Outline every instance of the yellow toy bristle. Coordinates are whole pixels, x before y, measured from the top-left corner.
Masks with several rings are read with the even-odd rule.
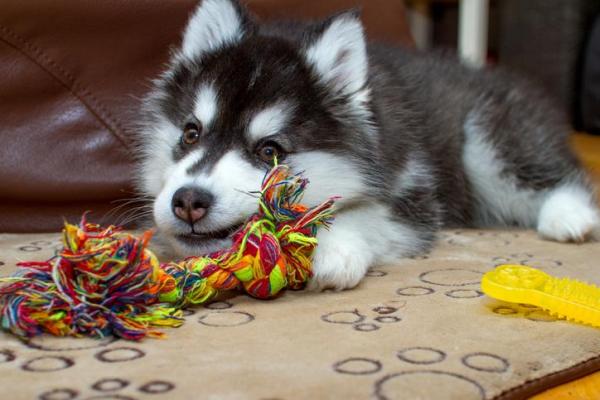
[[[573,279],[555,277],[534,268],[522,265],[501,265],[483,275],[481,286],[484,293],[493,298],[509,302],[527,304],[537,306],[547,311],[555,317],[596,327],[600,327],[600,288],[591,284],[584,283]]]

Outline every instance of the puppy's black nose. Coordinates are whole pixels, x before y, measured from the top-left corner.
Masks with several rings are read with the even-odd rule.
[[[207,191],[195,188],[188,187],[184,187],[177,190],[174,194],[172,200],[172,211],[177,218],[192,225],[201,219],[206,215],[207,211],[214,199],[211,193]]]

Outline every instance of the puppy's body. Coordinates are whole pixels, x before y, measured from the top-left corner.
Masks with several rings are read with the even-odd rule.
[[[448,60],[365,43],[362,27],[355,14],[344,14],[317,25],[286,24],[256,25],[233,0],[205,0],[191,19],[180,51],[174,55],[171,67],[158,81],[145,106],[147,125],[142,138],[140,189],[154,197],[154,218],[161,233],[180,257],[229,245],[225,236],[255,210],[256,200],[242,192],[257,190],[273,154],[297,171],[303,171],[311,182],[304,200],[313,205],[332,195],[342,196],[333,228],[319,232],[312,288],[356,286],[369,267],[428,251],[441,226],[509,226],[536,227],[542,236],[561,241],[582,240],[598,228],[599,220],[593,197],[576,160],[567,146],[568,127],[558,112],[535,89],[496,72],[473,71]]]

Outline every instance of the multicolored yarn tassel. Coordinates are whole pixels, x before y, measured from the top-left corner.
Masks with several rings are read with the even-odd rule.
[[[317,228],[330,224],[334,199],[329,200],[314,208],[308,208],[299,203],[308,180],[296,175],[290,175],[287,166],[280,165],[273,168],[265,177],[259,197],[259,209],[233,237],[233,243],[230,248],[206,256],[192,257],[178,263],[173,262],[161,265],[147,246],[152,232],[146,232],[139,239],[115,226],[104,227],[86,222],[85,216],[79,226],[66,223],[63,232],[63,248],[56,256],[45,262],[22,262],[14,277],[0,279],[5,285],[0,288],[0,320],[2,328],[23,338],[45,333],[61,336],[84,336],[101,337],[113,335],[132,340],[138,340],[147,337],[162,337],[163,333],[153,328],[159,326],[180,326],[183,322],[182,309],[188,306],[205,303],[225,290],[244,290],[253,297],[264,299],[274,297],[284,288],[300,289],[311,277],[311,258],[317,243],[315,236]]]

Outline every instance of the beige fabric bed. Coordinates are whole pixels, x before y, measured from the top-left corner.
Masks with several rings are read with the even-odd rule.
[[[541,241],[530,231],[445,231],[436,250],[428,256],[373,270],[357,289],[339,293],[288,292],[274,301],[258,301],[242,295],[189,311],[185,326],[170,330],[168,339],[135,343],[112,339],[94,340],[41,337],[24,344],[10,335],[0,334],[0,386],[3,398],[59,400],[72,399],[387,399],[471,399],[522,398],[548,387],[600,368],[600,330],[555,320],[538,309],[499,303],[483,296],[478,285],[482,273],[500,263],[527,263],[552,273],[600,283],[600,244],[567,245]],[[46,259],[59,244],[59,234],[29,235],[0,235],[0,276],[12,273],[16,260]]]

